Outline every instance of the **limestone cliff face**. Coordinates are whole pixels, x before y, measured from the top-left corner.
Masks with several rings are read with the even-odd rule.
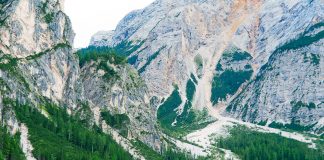
[[[267,126],[273,122],[287,124],[294,122],[302,126],[322,126],[323,110],[323,84],[322,80],[323,46],[323,1],[319,0],[309,1],[272,1],[254,0],[224,1],[202,0],[181,1],[177,0],[157,0],[144,9],[131,12],[119,23],[110,41],[97,41],[91,45],[104,45],[113,46],[126,41],[140,47],[129,56],[133,64],[147,83],[150,95],[163,99],[171,94],[174,84],[178,85],[182,99],[186,100],[185,90],[187,81],[192,73],[198,81],[192,105],[197,109],[208,108],[211,114],[217,114],[221,113],[244,120],[257,123],[267,121]],[[216,103],[211,102],[214,92],[221,92],[214,89],[213,80],[217,73],[216,68],[224,53],[234,47],[248,53],[252,58],[249,62],[253,74],[233,92],[224,92],[228,95]],[[294,47],[290,49],[277,51],[277,49],[300,37],[311,28],[317,28],[307,34],[316,39],[309,44],[302,45],[298,48]],[[300,107],[297,111],[291,108],[298,102]],[[316,65],[307,60],[312,57],[316,59]],[[263,70],[270,65],[273,69]],[[238,106],[234,111],[232,106]],[[311,103],[312,107],[305,106]],[[234,65],[230,67],[223,67],[231,69]]]
[[[323,27],[319,28],[306,34],[303,34],[282,47],[283,49],[276,50],[270,57],[267,63],[261,69],[253,81],[246,86],[243,90],[229,105],[227,114],[246,121],[250,121],[258,123],[262,122],[273,127],[277,123],[289,125],[298,125],[305,126],[305,130],[312,128],[316,132],[323,133],[323,126],[324,106],[323,101],[324,97],[323,84],[323,57]],[[303,44],[312,41],[310,44]],[[319,35],[321,38],[317,39]],[[302,46],[297,45],[302,44]]]
[[[150,102],[149,96],[147,92],[147,88],[144,81],[139,76],[135,69],[125,64],[119,65],[109,63],[109,61],[98,60],[98,61],[90,63],[81,68],[80,80],[82,85],[84,96],[88,101],[93,110],[97,110],[98,115],[94,116],[97,123],[100,124],[104,121],[100,117],[100,112],[104,112],[107,111],[113,115],[125,115],[130,119],[125,125],[123,129],[118,128],[119,132],[123,130],[127,130],[127,135],[123,135],[129,139],[138,139],[148,144],[156,150],[160,150],[161,144],[159,133],[156,127],[155,108],[154,104]],[[102,69],[98,69],[99,63],[107,63],[116,73],[113,75]]]
[[[100,111],[107,110],[114,114],[127,114],[131,121],[127,125],[130,134],[125,136],[131,139],[138,139],[146,143],[156,150],[160,149],[160,145],[159,133],[155,127],[154,110],[147,96],[145,84],[140,79],[135,70],[128,66],[128,67],[118,69],[119,74],[124,78],[118,81],[103,81],[100,77],[100,72],[93,71],[90,67],[80,68],[77,55],[73,53],[73,43],[74,35],[69,18],[63,11],[63,0],[7,0],[1,1],[0,8],[0,112],[1,125],[6,125],[12,133],[19,131],[24,131],[23,147],[26,152],[26,156],[30,156],[31,153],[26,151],[32,150],[28,138],[28,129],[16,119],[13,108],[9,105],[5,103],[5,99],[17,100],[17,102],[24,104],[30,104],[42,112],[40,105],[47,101],[58,104],[57,106],[66,107],[70,115],[83,112],[82,104],[88,103],[91,110],[91,117],[87,120],[91,124],[102,122]],[[138,83],[142,85],[137,88],[133,86]],[[132,74],[134,79],[130,80],[129,74]],[[130,87],[128,91],[125,87]]]
[[[69,19],[62,11],[62,2],[53,0],[50,1],[23,0],[19,1],[7,1],[2,4],[2,14],[1,37],[0,39],[1,43],[0,48],[3,60],[2,63],[5,64],[5,57],[9,58],[18,62],[16,68],[22,72],[21,75],[29,86],[29,88],[36,91],[41,95],[52,99],[55,101],[64,101],[68,92],[66,87],[69,86],[73,88],[78,70],[76,61],[73,61],[74,59],[71,46],[73,44],[74,34],[71,27],[71,23]],[[9,70],[8,72],[2,74],[10,74]]]
[[[131,12],[120,22],[115,31],[107,32],[99,32],[91,39],[91,45],[124,47],[130,64],[117,65],[102,61],[92,61],[80,67],[77,56],[73,52],[72,48],[74,35],[69,18],[63,13],[63,0],[1,0],[0,7],[0,112],[1,125],[5,124],[13,133],[19,130],[23,132],[22,141],[25,154],[32,159],[31,144],[28,140],[28,127],[18,121],[12,108],[5,103],[6,99],[11,99],[23,104],[28,103],[41,110],[38,105],[47,100],[67,107],[70,114],[81,112],[81,119],[85,114],[82,107],[85,102],[90,108],[90,123],[122,133],[121,128],[107,127],[102,116],[102,112],[108,112],[112,115],[126,115],[130,121],[125,125],[128,131],[124,137],[130,139],[139,139],[156,150],[161,150],[161,140],[156,118],[156,110],[168,97],[174,89],[178,89],[182,102],[174,111],[181,116],[187,101],[191,103],[194,109],[199,110],[207,108],[210,115],[222,114],[246,121],[277,127],[287,126],[322,134],[324,123],[323,56],[324,4],[322,0],[303,1],[227,0],[220,1],[210,0],[157,0],[144,9]],[[116,77],[106,79],[106,71],[98,68],[101,63],[112,68]],[[191,82],[189,88],[194,90],[193,96],[187,95],[188,82]]]
[[[62,1],[50,0],[43,1],[37,0],[27,0],[13,1],[9,0],[1,3],[1,24],[0,29],[1,35],[0,40],[1,68],[0,72],[1,78],[8,88],[6,92],[1,93],[13,99],[20,99],[24,102],[28,101],[36,104],[40,101],[41,97],[45,97],[57,103],[69,105],[72,108],[76,107],[75,103],[78,96],[75,93],[76,80],[79,71],[77,61],[72,51],[72,47],[74,36],[69,18],[62,12]]]
[[[42,51],[52,48],[56,45],[60,43],[68,43],[73,44],[74,34],[70,28],[70,22],[68,18],[62,11],[63,5],[61,1],[57,0],[37,0],[22,0],[16,1],[12,0],[8,0],[2,4],[1,9],[2,12],[1,17],[2,24],[1,25],[1,44],[0,49],[6,54],[10,54],[17,58],[24,58],[28,56],[33,55]]]
[[[28,138],[28,128],[23,124],[17,120],[12,106],[6,102],[10,99],[22,104],[32,104],[36,109],[40,109],[39,105],[46,100],[71,108],[76,108],[79,95],[76,91],[77,81],[79,71],[77,59],[73,54],[71,45],[73,44],[74,35],[69,18],[62,12],[62,5],[63,1],[59,0],[6,0],[1,2],[0,7],[0,89],[0,110],[1,126],[6,125],[11,133],[21,132],[21,139],[20,144],[27,159],[35,159],[31,152],[33,148]]]

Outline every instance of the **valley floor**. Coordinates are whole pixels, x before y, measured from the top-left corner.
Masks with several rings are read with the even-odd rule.
[[[225,117],[219,114],[222,108],[215,109],[213,108],[209,108],[209,111],[216,120],[215,122],[202,129],[193,132],[182,138],[189,143],[187,143],[176,141],[176,145],[180,148],[186,150],[196,156],[202,156],[211,155],[214,157],[218,157],[217,153],[218,154],[222,153],[225,159],[239,159],[234,153],[229,150],[221,149],[215,147],[215,140],[223,137],[229,137],[230,135],[229,130],[237,126],[242,126],[247,128],[252,131],[256,131],[262,133],[267,133],[279,135],[283,137],[305,143],[308,145],[308,148],[316,149],[318,147],[315,142],[316,141],[320,140],[320,139],[306,135],[301,133],[284,131],[282,130],[259,125],[241,121],[233,118]],[[220,151],[222,152],[215,152],[215,149]]]

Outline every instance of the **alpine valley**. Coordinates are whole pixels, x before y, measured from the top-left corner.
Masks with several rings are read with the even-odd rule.
[[[74,34],[70,19],[64,12],[64,0],[0,0],[0,159],[9,160],[64,160],[129,160],[133,159],[160,160],[211,160],[226,159],[259,160],[324,160],[324,0],[156,0],[144,9],[133,11],[124,17],[114,31],[100,31],[92,37],[89,47],[80,49],[73,48]]]

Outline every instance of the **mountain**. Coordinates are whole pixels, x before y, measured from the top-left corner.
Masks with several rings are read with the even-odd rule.
[[[178,86],[182,103],[177,106],[180,110],[184,110],[185,103],[189,98],[185,91],[189,81],[197,79],[195,86],[196,91],[192,100],[193,109],[200,110],[207,108],[211,113],[215,112],[241,120],[266,125],[311,131],[321,134],[323,130],[323,85],[322,79],[323,75],[323,55],[321,51],[323,47],[323,5],[321,1],[262,1],[258,0],[222,1],[200,0],[183,1],[167,0],[158,0],[142,10],[137,10],[130,13],[120,22],[115,30],[108,33],[110,39],[100,39],[101,34],[94,35],[90,45],[101,46],[114,46],[121,43],[129,43],[139,48],[128,55],[132,65],[137,69],[147,84],[150,93],[161,100],[170,96],[174,89],[174,85]]]
[[[227,0],[218,1],[206,0],[157,0],[144,9],[134,11],[125,16],[114,31],[100,31],[92,37],[89,47],[77,50],[73,48],[74,34],[69,17],[64,13],[64,0],[0,0],[0,159],[126,159],[148,159],[152,160],[179,159],[323,159],[324,104],[323,67],[323,55],[324,6],[321,0],[295,1]]]
[[[63,0],[9,0],[1,1],[0,72],[1,89],[0,98],[1,126],[12,134],[21,133],[19,142],[27,159],[48,159],[48,152],[43,145],[58,145],[64,142],[66,147],[73,146],[77,151],[78,147],[84,148],[82,136],[76,143],[69,138],[65,140],[61,135],[68,134],[77,137],[79,133],[74,133],[72,125],[80,125],[75,132],[82,132],[91,143],[97,142],[98,138],[103,138],[101,134],[97,134],[93,127],[99,127],[102,132],[109,133],[111,141],[110,148],[117,147],[116,151],[124,150],[135,152],[129,139],[134,139],[144,142],[156,150],[160,150],[161,144],[153,113],[154,109],[151,105],[146,94],[146,87],[141,81],[136,71],[126,64],[116,64],[106,59],[100,59],[95,63],[86,62],[81,68],[79,64],[79,56],[74,53],[72,48],[74,36],[70,20],[63,10]],[[60,126],[61,120],[70,117],[72,122]],[[88,149],[78,150],[80,153],[79,158],[83,157],[83,153],[89,153]],[[47,131],[47,125],[55,125],[54,130]],[[61,136],[51,139],[46,138],[52,134],[56,134]],[[62,156],[69,156],[73,159],[74,154],[72,151]],[[61,151],[47,150],[55,156]],[[107,79],[110,75],[111,68],[116,77]],[[26,106],[27,110],[20,110],[21,106]],[[29,116],[29,109],[33,110],[33,114]],[[111,150],[104,150],[109,156]],[[114,140],[118,142],[122,147],[118,146]],[[56,106],[57,111],[50,106]],[[58,116],[68,114],[68,117]],[[38,130],[44,130],[44,132],[35,132]],[[63,140],[56,142],[55,138]],[[120,156],[117,151],[115,157]],[[129,159],[125,155],[123,159]],[[136,153],[132,154],[136,158]]]

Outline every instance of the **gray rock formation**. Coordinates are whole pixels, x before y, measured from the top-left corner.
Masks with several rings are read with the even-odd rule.
[[[119,74],[124,77],[121,81],[104,81],[100,78],[100,73],[95,70],[91,70],[91,67],[80,69],[78,58],[74,53],[72,48],[74,35],[69,18],[63,11],[63,1],[59,0],[8,0],[6,1],[1,1],[0,8],[0,98],[0,111],[1,125],[7,125],[10,131],[14,133],[23,128],[19,121],[16,119],[14,111],[12,107],[4,103],[4,99],[16,100],[20,103],[25,104],[32,104],[37,109],[42,111],[40,105],[45,101],[58,104],[58,106],[67,107],[69,114],[74,114],[81,113],[81,118],[88,114],[84,112],[82,107],[84,103],[88,103],[91,110],[90,119],[86,119],[91,124],[102,122],[100,111],[108,110],[113,114],[127,114],[131,123],[127,125],[129,129],[128,139],[138,139],[146,143],[156,150],[160,150],[161,144],[158,131],[155,127],[156,124],[154,108],[150,103],[145,85],[137,74],[135,70],[128,66],[118,69]],[[24,142],[27,147],[27,151],[29,143],[25,137]],[[136,79],[129,80],[130,73],[132,77]],[[137,83],[142,85],[137,88]]]
[[[230,106],[223,114],[256,123],[267,121],[267,126],[274,122],[288,125],[293,122],[304,127],[313,125],[313,129],[323,126],[323,85],[322,79],[323,47],[323,14],[324,6],[322,0],[304,1],[268,1],[258,0],[236,1],[232,0],[226,1],[198,0],[185,1],[173,0],[158,0],[142,10],[137,10],[130,13],[118,24],[110,41],[105,40],[100,42],[96,39],[96,44],[113,46],[126,41],[130,42],[134,45],[140,45],[139,49],[132,53],[129,57],[147,84],[151,95],[163,99],[170,95],[174,84],[178,84],[182,100],[186,100],[185,91],[186,83],[190,77],[191,73],[198,78],[198,82],[193,104],[196,109],[209,108],[211,114],[222,111],[218,108]],[[251,65],[253,72],[251,78],[232,94],[228,94],[227,98],[221,103],[211,103],[213,77],[217,74],[216,67],[225,50],[230,49],[232,45],[252,55]],[[318,27],[307,36],[313,36],[318,39],[309,44],[283,51],[275,51],[280,47],[298,38],[314,25]],[[316,59],[316,65],[304,59],[312,59]],[[297,111],[292,109],[297,102],[300,107]],[[273,69],[264,70],[265,66],[272,66]],[[312,107],[307,107],[310,103]]]
[[[323,66],[324,7],[322,0],[303,1],[299,0],[270,1],[260,0],[157,0],[144,9],[131,12],[122,20],[113,32],[98,32],[91,40],[91,45],[116,47],[117,50],[122,48],[130,64],[116,64],[101,60],[88,62],[81,67],[72,47],[74,35],[69,18],[63,13],[63,0],[2,0],[0,4],[0,111],[1,125],[6,125],[12,133],[23,131],[22,147],[26,155],[32,158],[31,151],[32,146],[28,139],[28,127],[18,121],[13,108],[5,102],[8,98],[22,104],[30,104],[42,112],[40,104],[49,101],[67,109],[70,114],[78,114],[80,118],[121,135],[126,146],[131,143],[124,140],[141,140],[154,149],[160,152],[162,139],[158,126],[156,114],[158,107],[167,100],[171,93],[176,87],[179,106],[171,106],[176,115],[171,112],[175,119],[170,126],[174,126],[185,110],[189,114],[192,110],[209,111],[209,115],[221,114],[245,121],[276,127],[284,127],[302,131],[310,131],[321,134],[324,126],[324,95]],[[112,116],[121,115],[126,116],[128,121],[123,128],[105,126],[102,112],[108,113]],[[98,66],[110,67],[111,72]],[[128,134],[123,135],[125,127]]]
[[[76,108],[76,101],[78,96],[74,90],[77,84],[78,72],[79,72],[77,60],[73,54],[71,46],[73,44],[74,34],[71,27],[71,23],[69,19],[62,11],[61,1],[52,0],[44,1],[34,0],[32,1],[23,0],[19,1],[7,1],[2,4],[2,24],[0,28],[1,35],[0,39],[1,65],[1,78],[11,91],[7,93],[7,96],[13,99],[22,99],[22,103],[28,101],[36,104],[40,101],[41,97],[46,97],[57,103],[65,104],[72,108]]]
[[[147,88],[144,82],[140,77],[135,69],[125,64],[113,64],[108,61],[98,60],[96,62],[92,62],[81,68],[80,80],[82,83],[84,98],[88,100],[90,106],[99,108],[100,111],[107,111],[113,115],[126,115],[130,120],[125,125],[128,134],[123,136],[125,136],[129,139],[138,139],[148,144],[157,151],[160,150],[161,144],[159,133],[156,127],[155,108],[157,106],[151,105],[148,93],[147,92]],[[105,63],[114,70],[115,74],[113,75],[102,69],[98,69],[99,63]],[[96,117],[99,121],[100,117]]]
[[[112,44],[109,44],[109,42],[112,38],[113,34],[114,36],[114,31],[100,31],[98,32],[94,35],[92,37],[90,41],[90,46],[112,46]]]

